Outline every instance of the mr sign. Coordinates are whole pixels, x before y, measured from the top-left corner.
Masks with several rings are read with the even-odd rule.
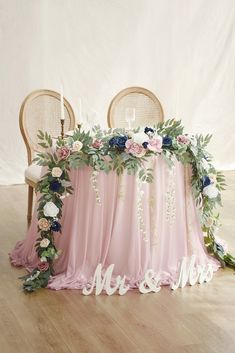
[[[201,265],[196,265],[196,256],[192,254],[191,258],[183,257],[179,265],[179,269],[178,278],[176,281],[171,283],[171,289],[174,290],[178,288],[183,288],[187,283],[192,286],[198,283],[208,282],[212,279],[213,275],[213,269],[211,264]],[[88,286],[84,287],[82,293],[85,295],[91,295],[95,288],[95,295],[100,295],[103,289],[106,293],[106,294],[111,295],[118,291],[119,295],[124,295],[129,289],[129,285],[125,284],[126,278],[125,274],[122,278],[119,274],[114,281],[112,277],[114,266],[114,264],[111,264],[102,275],[102,264],[99,264],[96,268],[92,283],[88,288]],[[159,284],[159,278],[155,276],[153,269],[148,269],[145,274],[143,281],[139,284],[139,291],[142,293],[159,292],[161,288]]]

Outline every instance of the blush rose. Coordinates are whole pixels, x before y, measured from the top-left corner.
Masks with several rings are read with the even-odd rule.
[[[64,146],[62,147],[61,147],[57,150],[58,156],[62,159],[67,159],[69,157],[70,153],[70,151],[68,147]]]
[[[49,263],[47,262],[39,262],[37,266],[38,269],[42,272],[46,272],[49,268]]]
[[[126,147],[126,152],[129,153],[130,153],[135,156],[140,158],[141,157],[145,155],[146,151],[143,146],[142,146],[135,142],[131,139],[127,140],[125,145]]]

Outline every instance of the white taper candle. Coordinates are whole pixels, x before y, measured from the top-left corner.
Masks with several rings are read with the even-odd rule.
[[[61,120],[64,120],[65,119],[64,112],[64,103],[63,90],[63,86],[61,85],[60,97],[61,109]]]

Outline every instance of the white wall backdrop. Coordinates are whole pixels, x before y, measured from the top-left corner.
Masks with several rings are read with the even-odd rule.
[[[213,133],[214,137],[210,145],[210,150],[214,155],[218,167],[224,169],[235,169],[234,147],[235,141],[235,0],[69,0],[0,0],[0,184],[23,183],[23,172],[26,165],[26,152],[18,126],[18,114],[22,100],[30,91],[41,88],[59,90],[61,79],[64,85],[64,93],[78,115],[78,98],[82,98],[84,112],[91,114],[94,109],[97,113],[97,121],[105,127],[108,106],[111,99],[118,91],[128,86],[136,85],[143,86],[153,91],[162,103],[166,118],[175,117],[182,120],[187,132]]]

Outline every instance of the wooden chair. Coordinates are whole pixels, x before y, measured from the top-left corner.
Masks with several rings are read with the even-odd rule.
[[[33,194],[33,190],[36,186],[37,182],[40,180],[42,168],[35,164],[31,164],[36,152],[43,150],[38,144],[37,134],[39,130],[45,131],[55,137],[61,134],[60,118],[61,114],[60,101],[60,94],[54,91],[41,89],[43,90],[37,90],[29,94],[22,103],[19,116],[20,129],[26,146],[28,158],[28,167],[25,172],[25,181],[28,185],[28,207],[27,216],[28,224],[30,224],[32,216]],[[75,129],[75,118],[73,110],[68,101],[64,97],[65,118],[64,131]]]
[[[113,99],[110,104],[108,111],[108,116],[107,118],[109,127],[126,127],[127,123],[125,119],[125,112],[126,108],[135,108],[136,113],[136,117],[134,122],[132,123],[132,127],[145,126],[150,126],[155,124],[158,122],[163,121],[164,115],[162,107],[160,102],[156,96],[150,91],[144,88],[140,87],[129,87],[119,92]]]

